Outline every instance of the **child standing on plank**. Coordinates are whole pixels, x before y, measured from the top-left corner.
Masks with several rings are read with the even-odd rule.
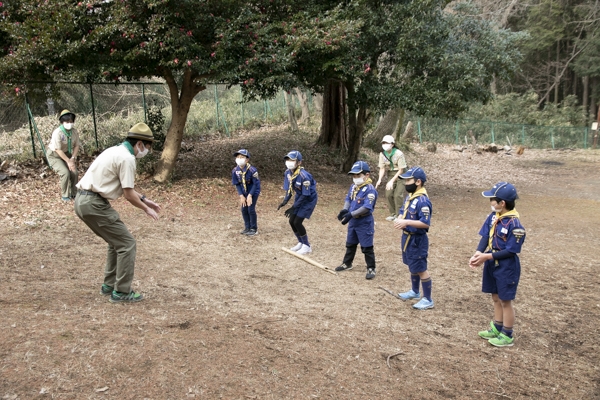
[[[285,164],[287,169],[284,174],[284,189],[286,193],[284,199],[277,209],[286,205],[293,195],[295,195],[293,206],[284,211],[284,215],[289,218],[289,223],[298,241],[297,245],[290,249],[298,254],[306,254],[312,252],[312,250],[305,227],[303,225],[304,219],[310,218],[316,206],[318,198],[316,188],[316,183],[311,174],[302,167],[302,156],[299,151],[293,150],[288,153],[284,158]]]
[[[250,165],[250,152],[245,149],[239,149],[234,155],[237,166],[232,171],[232,184],[235,186],[240,199],[240,204],[242,216],[246,228],[239,233],[249,236],[253,236],[258,234],[257,229],[257,222],[256,205],[260,191],[260,182],[257,167]]]
[[[519,214],[515,208],[515,200],[518,198],[516,188],[508,182],[500,182],[493,186],[491,190],[482,192],[483,196],[490,199],[492,212],[487,218],[479,233],[482,237],[475,253],[470,259],[469,266],[474,270],[484,262],[482,285],[482,292],[491,293],[494,306],[494,319],[490,323],[490,330],[478,332],[481,338],[488,340],[490,344],[499,347],[512,346],[514,342],[513,331],[515,316],[513,305],[520,277],[521,267],[518,255],[525,239],[525,230],[519,221]]]
[[[366,280],[375,278],[375,269],[376,267],[373,243],[374,233],[374,222],[373,211],[375,207],[377,199],[377,192],[370,177],[370,169],[367,163],[363,161],[356,161],[348,174],[353,176],[354,183],[351,185],[346,197],[343,209],[339,213],[337,218],[344,224],[348,224],[348,230],[346,242],[346,252],[342,264],[335,269],[337,271],[343,271],[352,269],[352,264],[356,253],[357,245],[359,244],[364,255],[367,268]]]
[[[405,191],[409,192],[399,213],[399,217],[394,222],[394,227],[402,231],[402,237],[401,241],[403,262],[408,266],[411,276],[412,289],[397,295],[403,300],[416,299],[420,297],[419,287],[422,283],[423,297],[413,307],[420,310],[426,310],[434,307],[434,303],[431,297],[432,282],[427,267],[428,248],[429,246],[427,233],[431,222],[432,206],[425,189],[426,175],[421,167],[413,167],[399,176],[404,180]]]

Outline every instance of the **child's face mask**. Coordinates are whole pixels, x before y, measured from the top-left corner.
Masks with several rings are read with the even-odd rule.
[[[244,157],[239,157],[241,158],[236,158],[236,164],[240,167],[242,167],[246,165],[246,158]]]
[[[288,160],[284,162],[286,166],[289,170],[294,170],[296,167],[296,161]]]

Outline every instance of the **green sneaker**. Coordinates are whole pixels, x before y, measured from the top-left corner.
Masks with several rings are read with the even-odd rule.
[[[113,303],[138,302],[142,300],[143,300],[143,295],[139,293],[132,291],[129,293],[123,293],[115,291],[113,291],[109,300],[112,304]]]
[[[493,322],[494,321],[490,322],[491,329],[485,331],[481,331],[477,334],[483,339],[488,340],[497,338],[500,334],[500,333],[496,328]]]
[[[102,295],[108,295],[112,294],[112,293],[114,289],[113,287],[105,284],[103,284],[101,288],[100,293]]]
[[[509,337],[503,333],[500,333],[497,337],[489,340],[489,343],[497,347],[506,347],[513,346],[514,342],[514,338],[510,337]]]

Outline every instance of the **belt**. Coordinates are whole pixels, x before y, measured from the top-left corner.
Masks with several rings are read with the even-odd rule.
[[[84,190],[79,189],[78,192],[79,194],[84,195],[93,195],[102,197],[97,193],[92,191]]]

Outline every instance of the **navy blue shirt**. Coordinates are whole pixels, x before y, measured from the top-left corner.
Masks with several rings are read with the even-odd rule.
[[[260,181],[257,168],[251,165],[250,166],[246,165],[243,169],[237,166],[232,170],[232,183],[236,188],[239,195],[245,195],[243,196],[251,195],[254,197],[260,194]],[[244,180],[245,182],[245,188],[244,185]]]

